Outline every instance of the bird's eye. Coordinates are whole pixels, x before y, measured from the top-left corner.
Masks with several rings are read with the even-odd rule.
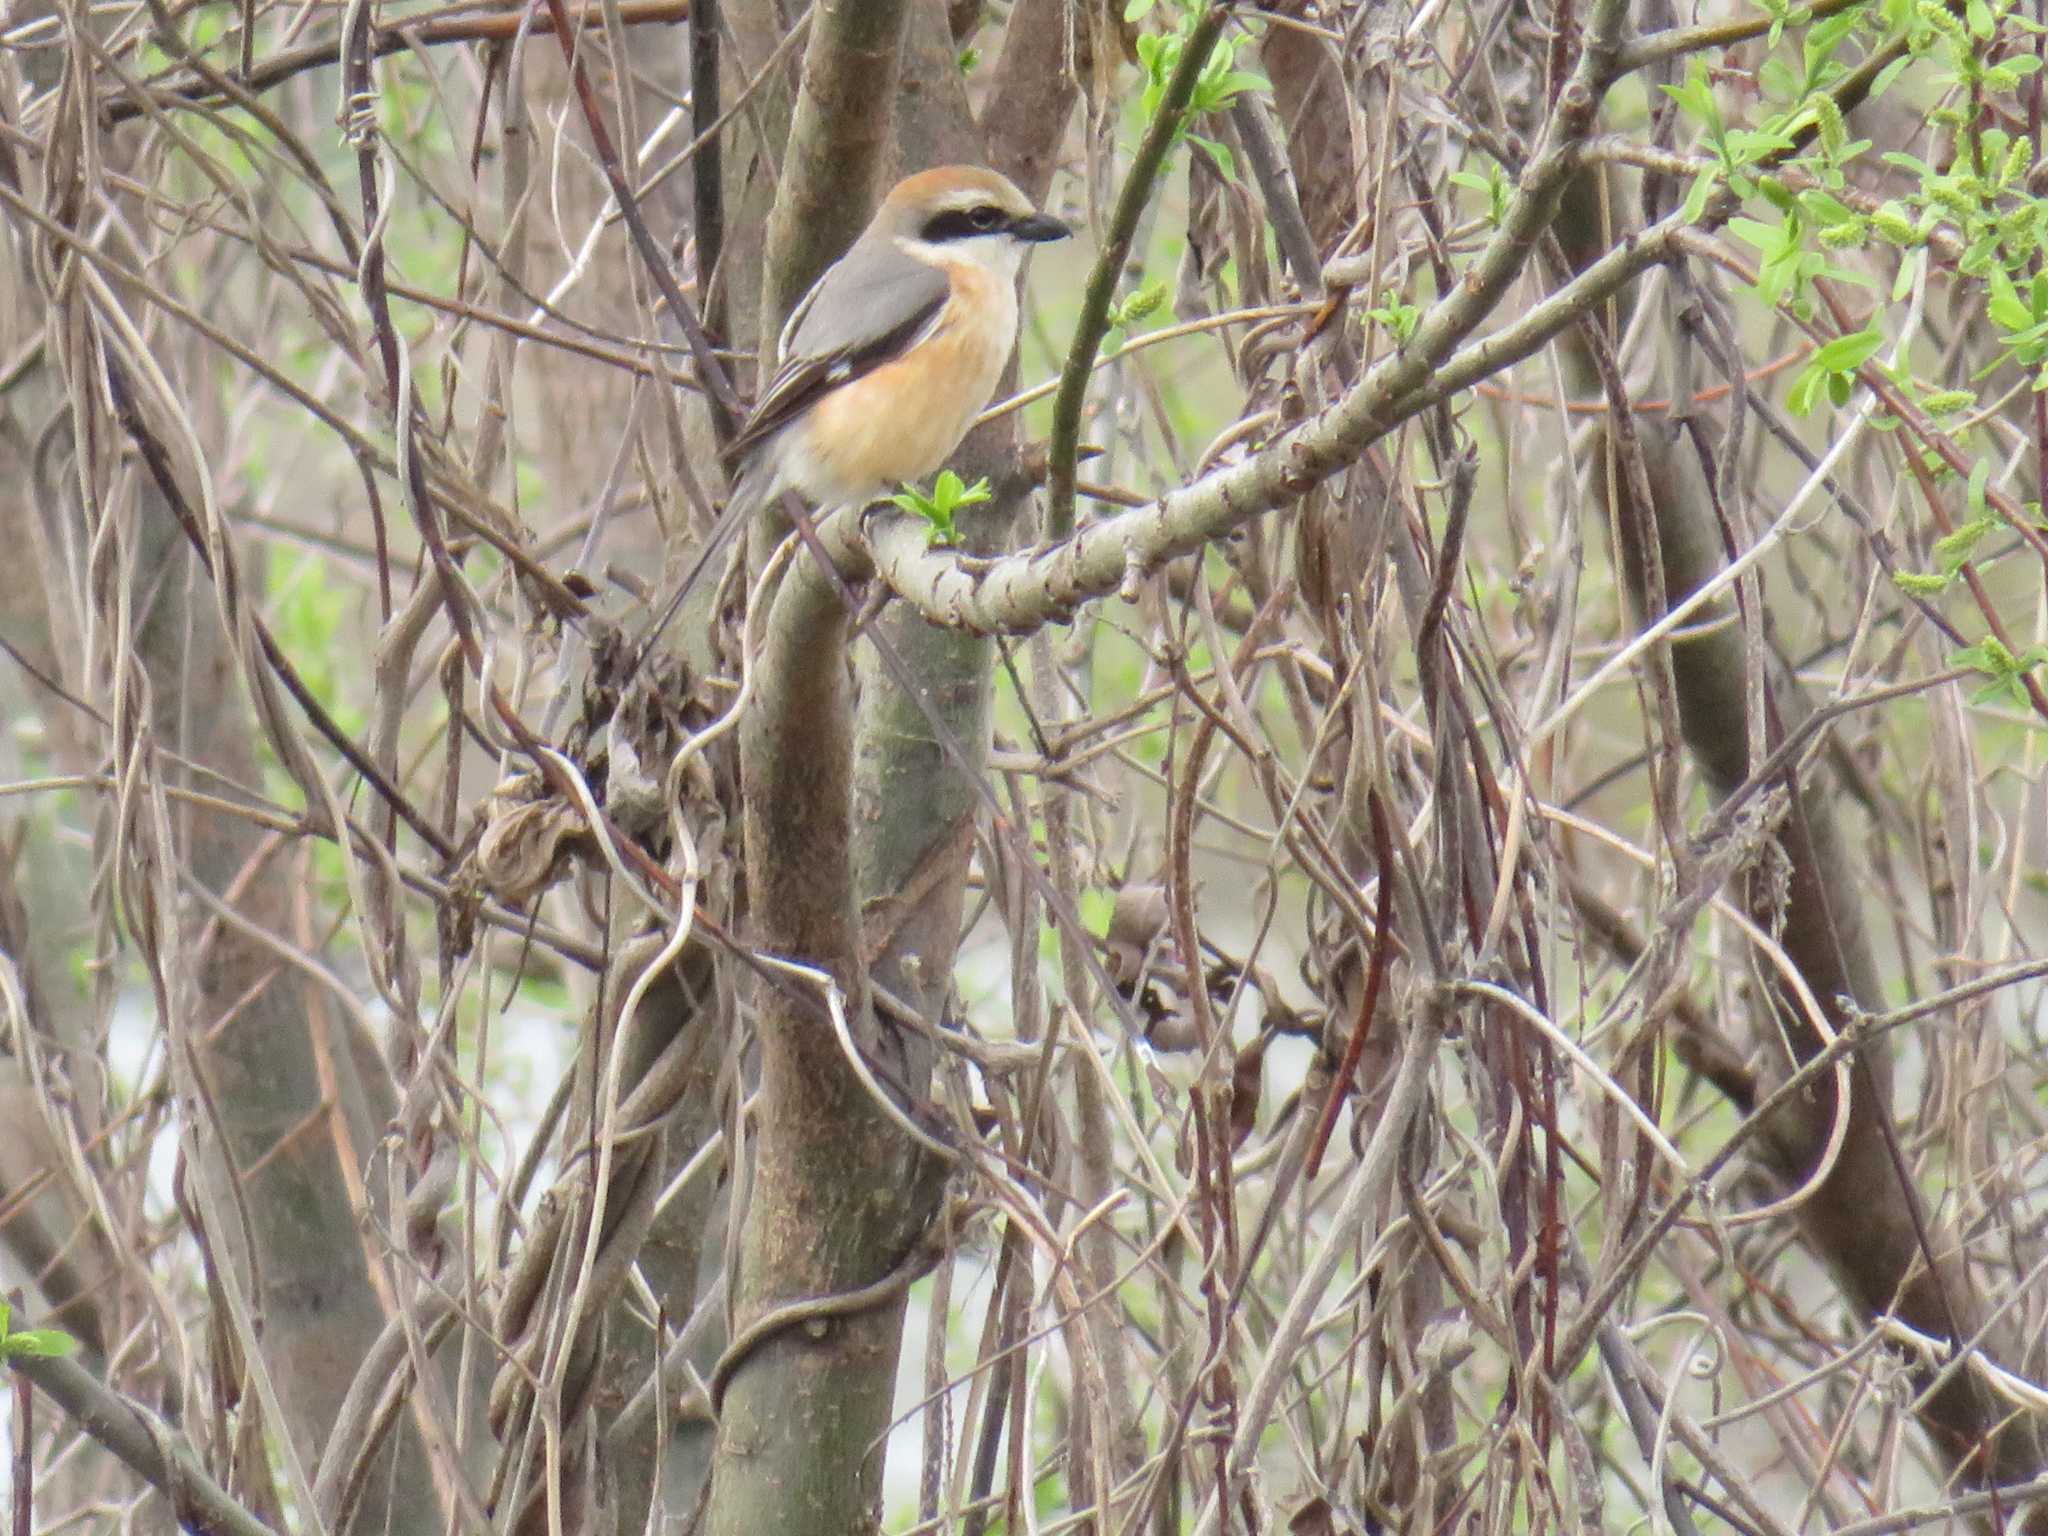
[[[1013,225],[1013,217],[997,205],[984,204],[968,207],[953,207],[935,214],[924,223],[921,233],[923,240],[938,243],[974,238],[1009,231]]]

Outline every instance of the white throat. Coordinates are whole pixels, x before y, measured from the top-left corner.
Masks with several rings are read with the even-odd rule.
[[[993,233],[935,243],[908,238],[899,239],[899,244],[908,254],[929,264],[943,266],[953,262],[970,262],[1006,282],[1014,284],[1020,272],[1022,262],[1031,247],[1006,232]]]

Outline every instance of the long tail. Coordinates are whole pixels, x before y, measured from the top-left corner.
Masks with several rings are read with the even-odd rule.
[[[697,550],[687,570],[656,621],[640,642],[636,663],[643,660],[708,570],[722,558],[723,552],[765,501],[774,487],[774,474],[765,454],[756,454],[739,474],[725,508]]]

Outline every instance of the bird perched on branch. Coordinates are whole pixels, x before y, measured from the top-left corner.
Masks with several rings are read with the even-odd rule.
[[[737,469],[731,498],[670,603],[665,622],[735,532],[756,510],[786,490],[795,490],[821,510],[862,504],[939,469],[989,402],[1015,342],[1018,324],[1017,279],[1022,260],[1033,245],[1068,237],[1068,225],[1040,211],[1004,175],[978,166],[945,166],[897,182],[851,249],[821,276],[793,310],[779,340],[777,369],[727,453]]]

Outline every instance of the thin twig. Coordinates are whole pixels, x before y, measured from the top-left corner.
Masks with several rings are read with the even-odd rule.
[[[1109,328],[1110,306],[1123,275],[1142,216],[1170,150],[1180,139],[1192,93],[1233,12],[1227,3],[1208,9],[1186,36],[1178,62],[1127,173],[1111,221],[1084,292],[1082,307],[1062,372],[1050,432],[1045,525],[1049,538],[1065,538],[1073,529],[1076,467],[1082,406],[1097,351]]]

